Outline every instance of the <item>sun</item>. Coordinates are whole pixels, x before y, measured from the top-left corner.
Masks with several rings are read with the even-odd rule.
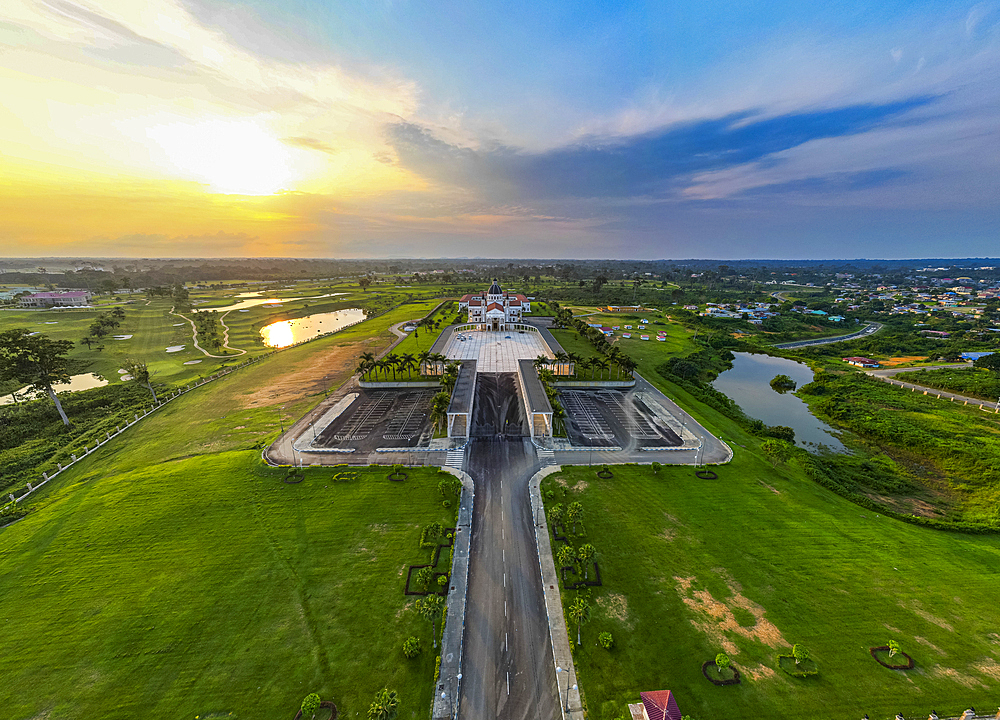
[[[166,167],[162,168],[171,174],[206,183],[213,192],[244,195],[268,195],[290,187],[295,178],[291,149],[274,137],[256,121],[245,119],[210,119],[196,122],[175,122],[154,125],[146,129],[147,137],[162,150]]]

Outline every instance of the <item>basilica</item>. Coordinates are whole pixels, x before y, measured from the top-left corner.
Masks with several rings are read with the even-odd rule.
[[[530,302],[524,295],[513,293],[504,292],[495,278],[492,284],[485,293],[464,295],[459,302],[459,310],[468,308],[468,323],[477,325],[479,330],[506,330],[508,324],[522,322],[522,313],[530,312]]]

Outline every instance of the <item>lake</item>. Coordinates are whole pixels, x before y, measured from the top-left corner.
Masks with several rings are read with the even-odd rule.
[[[55,385],[53,389],[59,394],[65,392],[70,392],[86,390],[107,385],[108,381],[94,374],[87,373],[71,376],[69,383]],[[15,403],[10,393],[0,397],[0,405],[6,405]],[[24,400],[27,387],[16,390],[18,401]],[[34,396],[39,398],[46,397],[45,392]]]
[[[320,334],[332,332],[365,319],[365,312],[358,308],[350,308],[337,311],[310,315],[305,317],[272,323],[260,329],[263,343],[269,347],[282,348],[315,337]]]
[[[794,429],[797,445],[809,448],[824,445],[837,452],[845,452],[847,448],[832,434],[833,428],[815,417],[804,402],[792,393],[778,393],[771,388],[769,383],[778,374],[788,375],[800,387],[812,381],[813,372],[807,365],[787,359],[760,354],[734,353],[733,367],[719,375],[712,385],[736,402],[748,416],[759,419],[768,425],[788,426]]]
[[[283,298],[269,298],[251,297],[260,294],[256,292],[252,293],[242,293],[236,297],[240,298],[250,296],[250,299],[245,299],[229,305],[218,307],[195,307],[194,309],[203,311],[208,310],[214,310],[219,313],[248,309],[263,305],[274,305],[279,306],[286,302],[291,302],[301,300],[321,299],[345,295],[348,293],[330,293],[314,296],[293,297]]]

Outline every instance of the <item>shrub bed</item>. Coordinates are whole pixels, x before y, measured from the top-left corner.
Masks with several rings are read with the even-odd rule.
[[[878,663],[887,668],[897,670],[913,669],[914,665],[914,661],[909,655],[901,651],[897,651],[896,655],[902,656],[906,661],[902,664],[893,664],[884,660],[880,657],[880,653],[885,653],[887,657],[890,649],[888,645],[883,645],[869,648],[870,654]]]
[[[700,470],[695,472],[696,477],[703,479],[717,479],[718,475],[714,471],[708,470]]]
[[[733,665],[718,672],[715,660],[709,660],[702,664],[702,672],[705,677],[715,685],[720,686],[740,684],[741,678],[739,671]]]
[[[811,659],[806,659],[797,665],[793,656],[789,655],[778,655],[778,668],[791,676],[801,678],[818,675],[818,665]]]
[[[335,720],[338,716],[338,711],[336,705],[331,701],[322,701],[320,704],[320,709],[327,709],[331,710],[331,714],[329,716],[329,720]],[[294,720],[302,720],[302,711],[300,709],[295,716]],[[317,717],[322,718],[328,717],[323,713],[317,713]]]

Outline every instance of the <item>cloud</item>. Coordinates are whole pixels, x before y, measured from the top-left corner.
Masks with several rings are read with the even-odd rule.
[[[767,157],[818,139],[858,134],[897,122],[909,112],[934,102],[932,98],[919,97],[881,105],[858,105],[751,121],[749,112],[681,124],[632,137],[590,138],[559,149],[538,153],[529,153],[506,147],[484,150],[458,147],[437,139],[429,131],[409,123],[398,123],[390,128],[390,140],[402,164],[416,172],[442,182],[475,185],[497,198],[514,196],[537,199],[571,198],[622,198],[664,194],[676,190],[695,174],[756,162],[765,162]]]

